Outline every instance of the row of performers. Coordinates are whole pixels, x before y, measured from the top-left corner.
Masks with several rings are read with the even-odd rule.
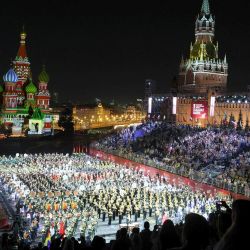
[[[119,219],[119,224],[121,224],[125,216],[126,218],[126,223],[127,221],[131,222],[131,218],[133,214],[134,216],[134,221],[137,222],[137,219],[140,218],[141,214],[143,215],[143,219],[145,220],[147,216],[152,217],[153,212],[156,218],[158,218],[162,215],[162,211],[161,207],[156,206],[154,209],[152,205],[146,205],[142,206],[142,207],[137,204],[135,206],[130,204],[123,204],[123,203],[118,207],[114,202],[111,206],[110,202],[108,205],[98,206],[97,203],[94,207],[94,209],[98,214],[98,218],[103,220],[102,221],[104,222],[108,216],[108,225],[111,225],[111,221],[116,219],[117,216]],[[60,209],[60,205],[58,203],[54,203],[53,206],[54,209],[52,209],[52,204],[48,203],[46,203],[45,207],[47,214],[53,214],[50,212],[61,214],[65,214],[69,209],[72,213],[76,213],[73,211],[79,211],[77,202],[72,201],[70,205],[66,202],[63,201],[61,207],[63,209]],[[88,221],[91,216],[91,213],[87,211],[83,211],[85,206],[83,203],[83,207],[81,209],[82,213],[83,212],[84,216]]]

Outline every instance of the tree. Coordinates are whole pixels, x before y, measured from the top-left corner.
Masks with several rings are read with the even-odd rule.
[[[224,124],[223,119],[221,119],[220,126],[221,129],[224,128]]]
[[[242,113],[240,109],[239,118],[237,124],[237,130],[242,130],[243,119],[242,118]]]
[[[33,114],[34,110],[33,110],[32,106],[29,106],[28,111],[29,117],[31,118]]]
[[[224,113],[224,116],[222,120],[221,121],[221,128],[225,128],[223,129],[227,128],[228,123],[227,119],[227,115],[228,114]]]
[[[248,132],[249,130],[249,121],[247,116],[246,120],[245,131]]]
[[[233,129],[234,127],[235,129],[235,119],[232,113],[231,114],[229,119],[229,123],[228,127]]]
[[[58,124],[60,128],[61,126],[64,130],[66,134],[67,133],[70,134],[74,132],[74,127],[72,114],[72,110],[69,108],[65,108],[65,109],[62,113],[59,119]]]

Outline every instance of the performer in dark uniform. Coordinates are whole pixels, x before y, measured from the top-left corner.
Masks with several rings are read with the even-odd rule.
[[[108,225],[111,225],[112,218],[113,214],[112,210],[109,210],[108,213]]]
[[[102,208],[102,221],[104,222],[105,221],[107,209],[106,209],[104,205]]]
[[[149,204],[149,217],[152,217],[152,204]]]
[[[147,206],[145,204],[143,207],[143,220],[147,219],[146,218],[147,212],[146,208],[147,210]]]
[[[101,210],[99,206],[98,208],[98,216],[99,220],[101,216]]]
[[[135,222],[137,222],[138,215],[139,211],[139,207],[136,203],[135,208]]]
[[[116,215],[116,211],[117,209],[115,203],[113,203],[112,208],[113,216],[113,220],[115,220]]]
[[[138,204],[138,218],[140,218],[141,208],[141,206],[142,205]]]
[[[118,212],[119,222],[120,225],[122,222],[122,218],[123,210],[120,208]]]

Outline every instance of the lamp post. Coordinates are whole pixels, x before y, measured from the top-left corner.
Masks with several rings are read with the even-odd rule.
[[[54,116],[52,114],[52,136],[54,136]]]

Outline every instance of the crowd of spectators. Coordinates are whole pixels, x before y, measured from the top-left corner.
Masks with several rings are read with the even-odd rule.
[[[148,165],[160,168],[200,181],[247,195],[250,194],[249,190],[250,178],[249,170],[250,166],[250,133],[244,130],[239,131],[235,129],[221,128],[202,128],[183,125],[175,125],[163,122],[150,121],[136,127],[129,127],[106,138],[101,141],[95,143],[94,147],[116,155],[120,156]]]

